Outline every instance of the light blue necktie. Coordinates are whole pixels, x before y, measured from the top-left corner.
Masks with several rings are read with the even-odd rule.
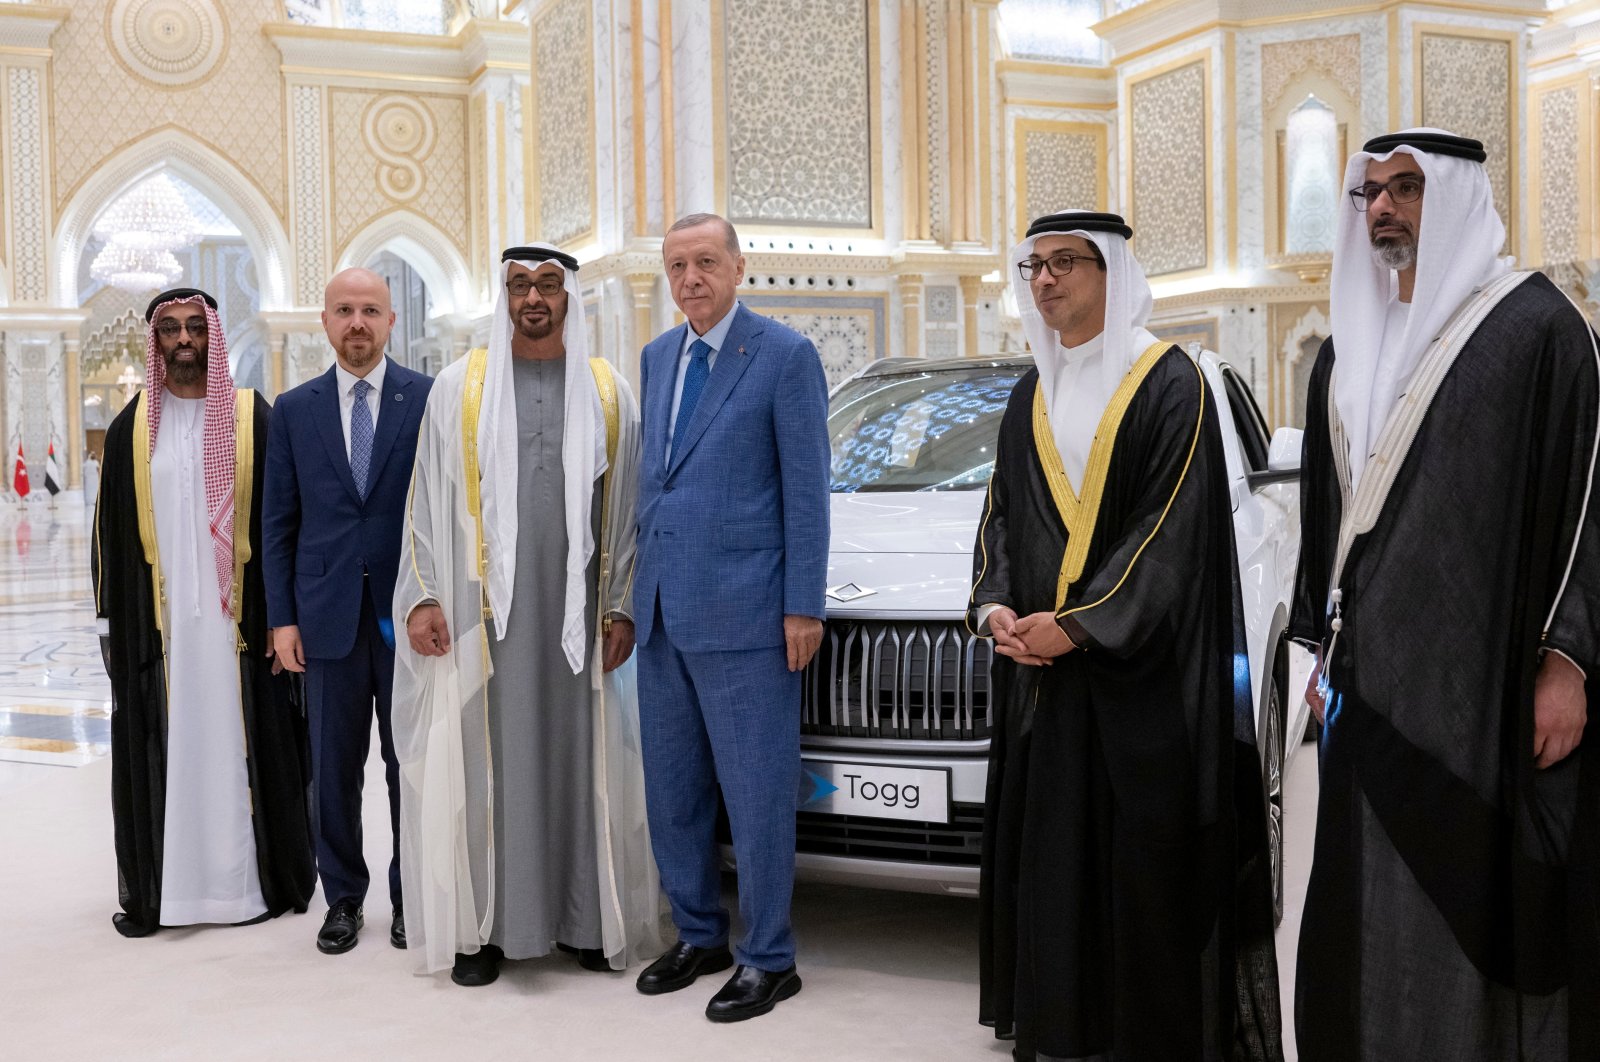
[[[372,387],[365,379],[356,381],[353,387],[354,404],[351,411],[350,434],[351,443],[350,458],[351,471],[360,497],[364,502],[368,488],[367,484],[374,431],[372,416],[366,398]]]
[[[704,340],[697,338],[690,348],[690,363],[685,373],[682,392],[674,425],[673,442],[674,448],[687,429],[710,372],[708,359],[712,349]]]

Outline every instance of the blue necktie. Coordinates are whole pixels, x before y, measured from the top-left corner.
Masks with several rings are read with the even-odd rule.
[[[367,481],[370,463],[374,430],[371,412],[367,402],[367,395],[373,387],[364,379],[353,384],[354,403],[351,411],[350,430],[350,463],[352,474],[360,497],[364,501],[368,491]]]
[[[674,426],[673,441],[674,447],[685,433],[709,375],[709,355],[713,349],[704,340],[697,338],[690,348],[690,363],[685,373],[678,411]]]

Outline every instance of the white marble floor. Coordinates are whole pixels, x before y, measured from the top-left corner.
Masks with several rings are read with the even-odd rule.
[[[637,996],[628,977],[590,974],[559,958],[509,965],[500,983],[485,990],[461,991],[444,978],[410,977],[405,955],[388,947],[380,901],[359,947],[346,956],[321,956],[312,946],[324,907],[250,928],[167,931],[145,940],[123,940],[110,927],[117,894],[109,804],[109,694],[94,633],[87,564],[87,521],[81,507],[0,509],[0,898],[0,1029],[5,1029],[0,1057],[22,1059],[428,1059],[475,1055],[547,1059],[706,1058],[868,1060],[1003,1059],[1010,1052],[976,1023],[976,904],[970,900],[801,884],[794,905],[806,990],[769,1017],[731,1027],[712,1027],[700,1014],[714,984],[655,999]],[[1300,746],[1287,778],[1287,901],[1278,941],[1286,1020],[1292,1008],[1294,961],[1315,810],[1315,747]],[[387,860],[381,762],[373,756],[367,778],[366,829],[369,866]]]

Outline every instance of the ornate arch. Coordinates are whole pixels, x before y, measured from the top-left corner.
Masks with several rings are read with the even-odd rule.
[[[290,242],[281,222],[268,200],[238,168],[213,149],[171,125],[143,137],[100,162],[62,209],[53,242],[54,258],[51,299],[56,306],[78,306],[78,272],[81,255],[89,239],[93,222],[107,204],[148,176],[166,169],[189,183],[220,207],[241,231],[256,263],[262,312],[292,309],[289,280]]]
[[[338,259],[336,270],[366,265],[381,252],[389,251],[404,259],[422,278],[428,287],[434,316],[472,311],[479,300],[474,297],[471,272],[449,237],[429,220],[409,210],[396,210],[376,219],[360,230],[347,242]]]

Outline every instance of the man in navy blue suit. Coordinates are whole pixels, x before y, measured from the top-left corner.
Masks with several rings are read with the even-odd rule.
[[[738,970],[708,1004],[707,1018],[725,1023],[763,1015],[801,988],[789,915],[794,866],[795,821],[800,775],[800,673],[820,646],[828,549],[829,465],[826,382],[817,350],[807,338],[737,304],[745,264],[732,225],[717,215],[697,214],[674,223],[662,246],[672,298],[688,320],[646,345],[641,360],[643,449],[635,587],[641,727],[651,840],[680,941],[638,976],[637,988],[646,995],[675,991],[738,961]],[[715,828],[719,785],[731,825],[745,937],[730,955],[728,913],[722,908]]]
[[[318,871],[329,909],[317,939],[319,951],[336,955],[356,946],[369,877],[363,854],[361,795],[375,707],[390,803],[391,830],[398,838],[398,766],[389,725],[395,637],[391,613],[406,502],[418,434],[432,379],[395,363],[383,353],[395,319],[386,281],[367,269],[350,269],[337,274],[327,286],[322,322],[337,359],[330,371],[278,397],[271,414],[263,510],[265,583],[275,654],[287,670],[305,673],[312,761]],[[389,869],[392,945],[406,947],[397,839]]]

